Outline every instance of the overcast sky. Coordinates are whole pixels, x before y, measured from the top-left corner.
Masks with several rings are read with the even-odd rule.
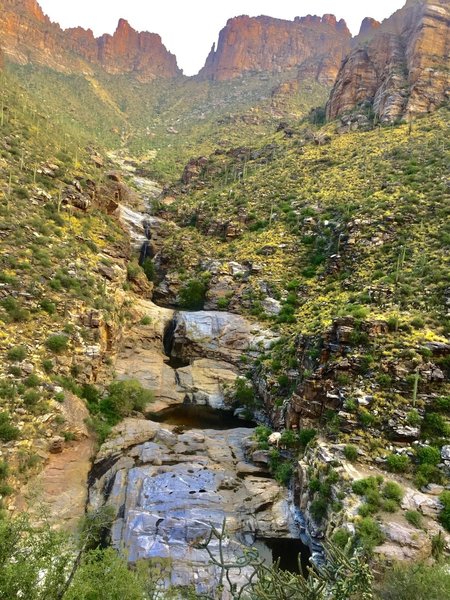
[[[39,0],[44,12],[65,28],[79,25],[85,28],[92,28],[97,37],[103,33],[113,33],[120,17],[127,19],[134,28],[140,31],[145,30],[160,34],[166,47],[177,56],[179,66],[183,69],[186,75],[195,74],[202,67],[213,42],[217,41],[219,31],[225,24],[228,18],[243,14],[254,16],[263,14],[279,18],[292,19],[296,16],[330,13],[345,19],[352,33],[356,34],[363,18],[368,15],[381,21],[405,4],[405,0],[303,0],[73,0],[69,2],[65,0]]]

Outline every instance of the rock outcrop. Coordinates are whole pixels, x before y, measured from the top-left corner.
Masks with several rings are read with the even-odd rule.
[[[158,78],[173,78],[182,73],[177,67],[176,58],[164,46],[159,35],[151,33],[135,31],[125,20],[121,19],[113,36],[107,34],[95,39],[93,32],[80,27],[64,30],[58,24],[51,22],[35,0],[0,0],[0,47],[9,59],[20,64],[37,63],[64,72],[89,72],[95,67],[100,67],[110,74],[132,74],[142,81],[148,81]]]
[[[382,122],[391,122],[401,117],[429,112],[439,107],[449,96],[450,78],[448,68],[450,57],[450,8],[447,0],[408,0],[405,6],[387,19],[378,27],[372,22],[366,21],[363,25],[355,48],[344,60],[327,105],[327,115],[330,120],[361,105],[370,106]]]
[[[219,570],[212,563],[206,550],[198,546],[208,538],[212,526],[220,530],[225,519],[229,537],[224,542],[223,550],[227,558],[234,561],[242,552],[238,543],[253,544],[256,539],[297,538],[298,532],[288,491],[266,475],[266,469],[246,462],[245,449],[252,430],[241,428],[219,432],[211,430],[190,430],[181,434],[172,428],[143,420],[127,419],[116,427],[111,438],[101,448],[90,476],[90,509],[96,509],[106,504],[113,508],[115,516],[112,532],[112,543],[122,549],[131,563],[141,559],[166,559],[168,566],[166,573],[166,585],[182,586],[194,585],[198,593],[212,593],[219,582]],[[218,540],[213,540],[209,547],[214,557],[219,557]],[[235,583],[243,583],[246,574],[244,569],[240,575],[237,570],[233,577],[238,577]],[[172,568],[172,559],[177,567]]]
[[[303,76],[309,76],[322,83],[332,84],[337,73],[342,59],[350,48],[351,35],[344,21],[337,21],[333,15],[297,17],[292,22],[263,16],[253,18],[244,15],[229,20],[220,33],[217,48],[213,46],[204,67],[199,74],[199,78],[220,81],[230,80],[251,73],[274,73],[300,67]]]
[[[238,362],[243,354],[257,356],[276,339],[274,335],[240,316],[225,312],[205,311],[176,313],[172,310],[158,307],[150,301],[142,300],[136,304],[136,323],[127,330],[115,365],[117,376],[121,379],[138,379],[144,388],[152,390],[156,401],[149,406],[149,412],[154,413],[186,402],[190,404],[205,405],[220,409],[227,408],[226,389],[232,387],[239,374]],[[147,325],[142,325],[142,317],[148,321]],[[176,369],[171,363],[171,359],[175,359]]]

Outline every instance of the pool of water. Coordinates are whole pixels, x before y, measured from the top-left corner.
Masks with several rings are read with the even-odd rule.
[[[299,539],[290,539],[286,538],[280,539],[261,539],[256,541],[255,546],[267,565],[271,565],[278,561],[280,569],[294,573],[300,573],[300,566],[304,575],[307,575],[307,568],[310,564],[309,560],[311,556],[309,548]]]
[[[224,430],[237,428],[241,427],[252,428],[257,425],[251,420],[244,420],[234,416],[232,411],[214,409],[208,406],[187,404],[182,404],[174,407],[171,407],[157,413],[150,414],[149,417],[152,421],[173,425],[180,426],[186,429],[207,429]]]

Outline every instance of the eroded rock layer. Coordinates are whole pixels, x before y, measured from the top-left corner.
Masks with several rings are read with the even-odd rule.
[[[52,23],[35,0],[0,0],[0,47],[9,59],[20,64],[36,63],[64,72],[88,72],[94,67],[100,67],[112,74],[124,74],[131,73],[144,82],[157,78],[174,78],[181,73],[177,66],[176,59],[164,46],[159,35],[152,33],[135,31],[126,20],[121,19],[114,34],[95,38],[93,32],[80,27],[64,30],[56,23]]]
[[[244,428],[218,432],[210,430],[193,430],[178,434],[176,429],[137,419],[127,419],[114,430],[112,438],[104,444],[98,455],[91,474],[90,508],[95,509],[107,504],[115,510],[115,519],[112,532],[114,545],[125,552],[130,563],[142,559],[167,559],[169,566],[173,560],[176,568],[167,570],[167,585],[194,585],[198,593],[213,592],[218,580],[217,566],[212,565],[207,551],[198,546],[208,538],[212,526],[221,530],[224,520],[230,537],[225,541],[223,550],[227,558],[234,559],[240,554],[237,543],[252,544],[256,538],[297,537],[298,532],[287,490],[268,476],[264,468],[246,462],[245,451],[252,431]],[[209,547],[213,555],[218,558],[219,548],[217,540],[213,540]],[[245,568],[242,573],[233,574],[237,583],[245,581]]]
[[[220,33],[217,48],[213,46],[205,65],[199,74],[199,78],[221,81],[234,79],[246,73],[259,72],[267,72],[272,73],[300,67],[303,76],[309,76],[325,84],[333,83],[342,59],[350,48],[351,35],[344,21],[337,21],[334,15],[310,16],[300,18],[296,17],[294,21],[286,21],[265,16],[255,17],[242,16],[230,19]]]
[[[409,114],[418,114],[430,112],[438,107],[448,98],[450,81],[448,68],[450,61],[450,6],[446,0],[409,0],[403,8],[395,13],[378,27],[366,21],[357,39],[360,43],[345,59],[339,72],[327,106],[327,117],[332,119],[362,104],[372,106],[376,115],[384,122],[390,122]]]

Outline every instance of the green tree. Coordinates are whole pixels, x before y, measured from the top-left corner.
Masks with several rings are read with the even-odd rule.
[[[20,598],[28,600],[61,600],[73,558],[74,547],[64,535],[55,531],[47,524],[37,527],[32,526],[27,515],[22,515],[14,519],[0,520],[0,597],[4,600],[16,600]]]
[[[193,310],[198,310],[202,309],[204,305],[207,288],[206,284],[202,281],[198,279],[191,279],[180,291],[179,298],[180,306],[186,309]]]
[[[398,564],[387,570],[384,575],[377,590],[380,600],[444,600],[449,598],[450,594],[450,572],[449,565],[445,563],[438,563],[433,565],[417,564]]]

